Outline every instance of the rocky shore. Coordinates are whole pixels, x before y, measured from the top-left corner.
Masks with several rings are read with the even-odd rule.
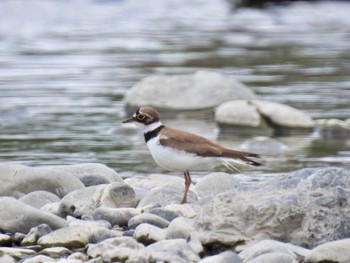
[[[305,169],[267,177],[261,181],[238,174],[213,173],[198,178],[191,187],[188,204],[180,205],[183,188],[183,178],[172,175],[154,174],[123,179],[113,170],[101,164],[83,164],[60,166],[30,167],[17,164],[1,163],[0,171],[0,262],[184,262],[271,262],[350,262],[350,170],[334,167]]]

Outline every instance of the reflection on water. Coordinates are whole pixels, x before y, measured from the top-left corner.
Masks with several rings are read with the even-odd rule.
[[[350,19],[349,14],[350,4],[346,2],[296,3],[289,6],[278,6],[265,9],[244,9],[232,10],[226,1],[189,1],[177,0],[167,1],[155,0],[142,2],[133,0],[115,1],[82,0],[70,1],[36,0],[32,1],[17,0],[0,2],[0,132],[0,161],[12,161],[34,165],[88,162],[102,162],[122,172],[156,172],[161,171],[152,161],[139,133],[127,131],[119,125],[124,114],[122,98],[130,86],[145,76],[155,73],[186,73],[205,68],[235,76],[253,89],[261,98],[288,104],[303,110],[315,118],[348,118],[350,114],[349,102],[350,98]],[[258,169],[267,172],[278,172],[306,167],[333,165],[348,166],[350,159],[350,141],[325,141],[315,136],[276,138],[288,148],[280,152],[263,151],[265,166]],[[198,119],[178,117],[166,119],[166,123],[216,139],[227,146],[238,147],[243,143],[255,138],[231,136],[219,137],[211,117]]]

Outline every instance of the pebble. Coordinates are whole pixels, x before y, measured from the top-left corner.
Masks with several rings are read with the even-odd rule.
[[[20,260],[25,258],[36,254],[36,251],[29,249],[22,248],[16,247],[0,247],[0,255],[7,255],[17,260]]]
[[[60,198],[56,195],[50,192],[44,191],[33,191],[35,192],[31,192],[18,199],[20,201],[24,203],[39,209],[45,205],[48,204],[55,202],[59,202],[60,200]]]
[[[310,254],[306,257],[305,261],[310,263],[319,262],[350,262],[350,238],[345,238],[347,239],[338,240],[326,243],[318,246],[311,250]]]
[[[131,229],[136,229],[136,227],[143,223],[147,223],[160,228],[165,228],[169,225],[169,221],[166,220],[156,215],[148,213],[142,213],[131,218],[128,223],[128,228]]]
[[[148,245],[165,239],[165,230],[155,226],[146,223],[142,223],[136,227],[133,237],[139,242],[145,245]]]
[[[0,247],[5,246],[5,247],[7,246],[11,246],[12,242],[12,239],[10,235],[2,234],[0,232]]]
[[[242,262],[238,255],[235,253],[231,251],[226,251],[216,255],[207,257],[199,261],[199,263],[240,263]]]
[[[177,239],[181,238],[186,240],[190,237],[190,233],[192,229],[192,226],[188,219],[181,217],[179,217],[170,222],[170,223],[166,230],[166,239]]]
[[[92,215],[94,220],[105,220],[107,221],[113,226],[117,225],[121,227],[127,226],[130,219],[135,216],[141,214],[140,210],[133,208],[114,208],[104,207],[100,207],[96,209],[95,209]]]
[[[36,227],[31,228],[31,229],[21,242],[22,247],[23,246],[26,246],[35,245],[40,237],[41,237],[53,231],[52,230],[47,224],[41,224]]]
[[[36,255],[36,256],[25,259],[22,263],[38,263],[53,262],[57,262],[57,260],[49,257],[50,256],[40,255]]]
[[[51,248],[46,248],[40,251],[41,254],[49,256],[51,258],[61,258],[69,256],[71,253],[72,255],[72,251],[64,247],[49,247]]]

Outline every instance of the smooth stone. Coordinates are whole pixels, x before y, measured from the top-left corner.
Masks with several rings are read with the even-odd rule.
[[[25,260],[21,263],[39,263],[52,262],[56,262],[58,261],[54,259],[49,257],[50,256],[41,255],[37,255],[29,258],[23,259]]]
[[[136,227],[143,223],[147,223],[160,228],[164,228],[168,227],[169,223],[170,222],[156,215],[148,213],[144,212],[146,213],[142,213],[131,218],[128,223],[128,228],[131,229],[136,229]]]
[[[155,226],[146,223],[142,223],[136,227],[133,237],[139,242],[145,245],[148,245],[165,239],[165,230]]]
[[[74,190],[85,187],[84,186],[79,179],[67,173],[52,168],[44,167],[31,167],[23,165],[7,163],[0,163],[0,181],[2,182],[0,185],[0,196],[11,196],[19,198],[28,193],[41,190],[50,192],[60,197],[62,197]]]
[[[318,119],[320,120],[316,120],[316,129],[317,131],[322,137],[327,138],[349,138],[350,136],[350,121],[345,121],[337,119]]]
[[[22,242],[26,235],[25,233],[17,232],[12,236],[12,238],[14,243],[16,244],[20,244]]]
[[[216,255],[207,257],[199,261],[199,263],[240,263],[242,262],[239,256],[235,253],[231,251],[226,251]]]
[[[128,91],[124,99],[126,109],[130,112],[134,112],[135,109],[145,105],[153,106],[160,109],[173,110],[188,110],[211,109],[224,102],[229,100],[240,99],[254,99],[256,96],[254,92],[233,77],[210,71],[198,71],[193,74],[173,75],[158,75],[148,76],[132,86]]]
[[[239,255],[241,259],[245,262],[249,262],[258,258],[262,255],[270,253],[280,253],[286,255],[292,256],[293,260],[300,259],[304,259],[310,254],[310,250],[297,246],[288,243],[284,243],[279,241],[266,239],[268,240],[263,240],[249,246],[242,251]],[[273,262],[278,262],[277,260]]]
[[[104,206],[112,208],[129,207],[135,207],[138,202],[134,190],[128,185],[122,182],[116,182],[106,185],[100,185],[88,187],[74,191],[64,197],[61,201],[60,209],[60,213],[76,217],[87,216],[92,216],[95,209]]]
[[[18,199],[20,201],[24,203],[32,206],[39,209],[45,205],[51,203],[60,201],[60,198],[56,195],[50,192],[44,191],[35,191],[27,194]]]
[[[72,255],[72,251],[64,247],[49,247],[51,248],[46,248],[40,251],[41,254],[46,255],[52,258],[61,258],[69,256],[71,253]]]
[[[68,260],[79,260],[83,262],[87,262],[88,260],[88,256],[85,254],[81,252],[76,252],[72,254],[67,257]]]
[[[103,241],[110,238],[123,236],[124,234],[124,232],[119,230],[103,228],[101,228],[93,232],[89,239],[89,243],[91,243],[95,244]]]
[[[61,228],[67,226],[66,221],[59,217],[50,213],[42,211],[38,209],[23,203],[13,198],[9,197],[0,197],[0,229],[6,232],[13,233],[20,232],[25,234],[29,232],[31,228],[35,227],[41,224],[45,224],[49,225],[51,229],[56,229]]]
[[[309,168],[271,177],[267,180],[242,185],[233,191],[220,194],[208,200],[202,206],[196,219],[195,228],[198,232],[204,245],[213,243],[218,249],[222,246],[233,245],[254,239],[259,240],[268,238],[281,240],[305,247],[312,248],[321,243],[350,237],[350,191],[350,170],[341,168],[326,167],[324,168]]]
[[[159,216],[170,222],[176,218],[180,216],[181,216],[181,214],[175,211],[173,211],[166,209],[163,207],[161,208],[155,208],[149,211],[149,213]]]
[[[293,131],[300,131],[311,132],[315,125],[315,123],[311,117],[301,111],[287,105],[281,104],[275,102],[258,100],[246,101],[248,100],[234,100],[236,101],[231,101],[221,104],[216,110],[215,115],[215,119],[219,126],[223,128],[242,127],[257,128],[250,131],[253,132],[265,135],[289,133]]]
[[[190,204],[170,204],[163,207],[165,208],[163,209],[171,211],[178,214],[183,217],[193,219],[191,218],[195,218],[197,215],[197,213],[193,206]]]
[[[181,188],[177,186],[177,187],[168,186],[162,187],[157,188],[152,190],[148,193],[145,196],[138,204],[137,208],[142,209],[146,211],[159,207],[163,207],[172,204],[180,204],[183,196],[184,188],[183,184],[181,184]],[[197,195],[191,190],[188,192],[187,201],[189,203],[195,203],[198,199]]]
[[[72,176],[76,177],[82,181],[85,186],[91,186],[95,184],[93,183],[99,184],[103,181],[106,181],[106,183],[117,182],[122,182],[123,180],[117,173],[116,171],[110,168],[103,164],[97,163],[80,163],[82,164],[66,165],[46,166],[67,173]]]
[[[12,240],[11,236],[5,234],[1,234],[0,232],[0,247],[3,246],[11,246],[12,244]]]
[[[268,253],[261,255],[254,259],[250,261],[247,261],[247,263],[297,263],[301,261],[297,261],[296,258],[289,254],[287,254],[279,252],[271,252],[273,253]]]
[[[52,229],[46,224],[42,224],[30,229],[29,233],[27,234],[21,242],[21,246],[26,246],[35,245],[40,237],[52,232]]]
[[[136,241],[133,237],[118,237],[114,238],[107,239],[97,244],[88,244],[86,252],[89,257],[94,258],[101,256],[106,259],[110,260],[112,258],[116,260],[124,260],[129,257],[130,254],[138,250],[143,250],[144,246]],[[116,258],[114,254],[118,255],[118,252],[121,252],[119,259]]]
[[[200,260],[199,256],[195,253],[189,244],[183,239],[174,239],[170,240],[163,240],[152,244],[146,247],[146,250],[151,253],[151,257],[150,262],[157,262],[159,261],[164,262],[197,262]]]
[[[45,205],[40,208],[41,211],[48,212],[55,215],[60,217],[65,218],[66,214],[67,213],[62,213],[60,206],[61,206],[61,200],[58,202],[49,203]]]
[[[166,239],[176,239],[181,238],[186,240],[190,237],[190,233],[192,229],[192,226],[188,219],[181,217],[179,217],[170,222],[170,223],[166,230]]]
[[[92,215],[94,220],[105,220],[109,222],[112,226],[116,225],[121,226],[127,226],[130,219],[135,216],[140,214],[140,210],[133,208],[114,208],[104,207],[100,207],[96,209],[95,209]]]
[[[311,253],[306,257],[305,262],[311,262],[309,263],[320,262],[337,262],[341,263],[350,262],[350,239],[348,238],[346,239],[338,240],[326,243],[323,244],[318,246],[311,250]]]
[[[61,246],[70,249],[82,248],[88,244],[91,236],[98,231],[99,231],[100,227],[92,228],[88,226],[84,225],[75,225],[59,229],[52,232],[39,238],[38,244],[45,248],[50,247],[59,247]]]
[[[15,263],[17,262],[14,258],[10,256],[5,254],[6,255],[0,255],[0,262],[3,263]]]
[[[240,182],[236,179],[230,174],[221,172],[215,172],[217,173],[212,173],[203,177],[198,180],[196,184],[194,189],[200,198],[207,196],[216,196],[217,194],[225,192],[234,190],[236,187],[240,185]]]
[[[17,260],[20,260],[25,258],[36,254],[36,251],[29,249],[14,247],[0,247],[0,255],[7,255]]]
[[[172,186],[176,187],[180,185],[183,187],[184,185],[184,178],[179,176],[170,175],[162,174],[151,174],[146,177],[144,175],[140,176],[136,176],[130,177],[125,179],[124,182],[130,185],[131,187],[136,188],[140,188],[150,190],[161,187],[168,186]]]

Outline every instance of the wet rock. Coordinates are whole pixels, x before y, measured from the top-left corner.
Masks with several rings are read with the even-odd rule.
[[[145,245],[148,245],[165,239],[165,230],[155,226],[146,223],[142,223],[136,227],[133,237],[139,242]]]
[[[237,188],[240,184],[238,180],[233,177],[232,174],[229,174],[221,172],[215,172],[217,173],[212,173],[203,177],[198,180],[196,184],[194,189],[198,195],[199,197],[212,196]]]
[[[46,224],[50,226],[50,228],[55,229],[61,228],[67,226],[67,223],[61,218],[50,213],[42,211],[31,206],[25,204],[13,198],[7,197],[0,197],[0,229],[6,232],[13,233],[19,232],[24,233],[29,233],[30,229],[37,226],[41,224]]]
[[[0,262],[9,263],[15,263],[17,262],[14,258],[10,256],[5,254],[6,255],[1,255],[0,258]]]
[[[63,247],[71,249],[81,248],[88,244],[90,238],[93,234],[99,230],[99,228],[92,228],[87,226],[81,225],[74,225],[76,226],[71,226],[59,229],[41,237],[37,243],[43,247]]]
[[[318,262],[350,262],[350,239],[349,238],[326,243],[318,246],[315,248],[311,250],[311,252],[306,258],[305,262],[315,263]]]
[[[137,226],[143,223],[147,223],[158,227],[161,228],[165,228],[169,225],[169,221],[166,220],[156,215],[148,213],[142,213],[131,218],[128,223],[128,228],[131,229],[136,229]]]
[[[183,183],[180,188],[179,186],[176,187],[168,186],[157,188],[151,191],[145,195],[138,205],[137,208],[145,210],[149,210],[153,209],[157,207],[163,207],[170,204],[180,204],[182,199],[184,188]],[[190,190],[188,193],[187,199],[188,203],[195,203],[198,199],[197,195],[192,191]]]
[[[159,262],[157,261],[164,262],[197,262],[200,260],[199,256],[195,253],[189,244],[183,239],[174,239],[170,240],[163,240],[147,246],[146,250],[151,254],[150,259],[151,262]]]
[[[350,121],[344,121],[337,119],[319,119],[321,120],[316,120],[316,129],[319,134],[323,137],[326,138],[349,138],[350,136]]]
[[[56,262],[56,260],[47,256],[43,255],[37,255],[29,258],[27,258],[21,263],[37,263],[52,262]]]
[[[73,253],[72,252],[72,251],[64,247],[53,247],[49,248],[46,248],[40,251],[41,254],[49,256],[51,258],[63,258],[68,256]]]
[[[95,163],[83,163],[81,164],[68,165],[48,166],[48,167],[56,170],[64,172],[72,176],[79,178],[83,182],[85,186],[90,186],[100,184],[103,182],[107,183],[116,182],[123,182],[122,178],[117,174],[117,172],[103,164]]]
[[[205,258],[198,262],[201,263],[240,263],[242,262],[238,255],[235,253],[231,251],[226,251],[214,256],[210,256]]]
[[[252,238],[258,239],[271,238],[307,247],[315,247],[320,243],[345,238],[350,236],[350,192],[346,189],[350,189],[350,170],[338,168],[309,168],[271,178],[270,180],[248,184],[236,188],[231,191],[216,196],[203,205],[197,218],[195,227],[200,233],[202,242],[206,247],[214,244],[218,247],[227,245],[232,246],[243,241],[248,241]]]
[[[101,185],[88,187],[74,191],[64,197],[61,201],[60,209],[60,213],[63,214],[71,215],[75,217],[87,216],[91,216],[96,208],[103,206],[114,208],[123,207],[133,207],[137,205],[138,201],[135,194],[134,190],[128,185],[122,182],[116,182],[106,185]]]
[[[21,246],[26,246],[35,245],[37,241],[40,237],[52,232],[52,229],[46,224],[41,224],[36,227],[32,228],[29,232],[24,238],[21,242]]]
[[[0,247],[3,246],[11,246],[12,244],[12,240],[11,236],[5,234],[1,234],[0,232]]]
[[[199,71],[195,73],[187,75],[170,75],[172,76],[160,75],[150,76],[143,79],[132,87],[125,96],[125,104],[128,111],[133,113],[136,108],[146,105],[153,106],[160,109],[175,110],[188,110],[209,109],[213,108],[222,103],[229,100],[240,99],[253,99],[256,97],[253,91],[232,77],[223,75],[215,72],[203,71]]]
[[[2,182],[0,185],[0,196],[11,196],[19,198],[28,193],[41,190],[50,192],[60,197],[62,197],[74,190],[84,187],[84,186],[79,179],[64,172],[55,170],[55,169],[43,167],[30,167],[18,164],[0,163],[0,181]]]
[[[140,214],[140,210],[133,208],[114,208],[104,207],[100,207],[95,210],[94,209],[93,216],[92,214],[94,220],[105,220],[111,223],[112,226],[116,225],[121,226],[127,226],[130,219],[135,216]]]
[[[222,129],[222,130],[236,128],[250,128],[248,129],[242,129],[241,132],[248,132],[265,135],[287,134],[295,132],[311,132],[315,125],[315,122],[306,114],[296,109],[286,105],[268,101],[254,100],[250,101],[244,100],[236,100],[234,101],[230,101],[222,104],[216,109],[215,116],[215,120]],[[236,129],[237,133],[241,130]]]
[[[275,261],[270,261],[277,263],[276,259],[280,258],[281,262],[294,262],[303,260],[310,254],[310,250],[287,243],[285,243],[273,240],[263,240],[248,247],[242,251],[239,255],[241,259],[245,262],[260,262],[257,260],[264,260],[259,256],[263,255],[272,254],[266,257],[264,262],[269,259]],[[285,258],[286,261],[281,260]]]
[[[192,226],[188,219],[186,219],[182,217],[178,217],[171,222],[166,230],[166,239],[176,239],[181,238],[186,240],[190,237],[190,233],[192,229]]]
[[[39,209],[43,206],[47,204],[60,201],[60,198],[56,195],[52,193],[45,191],[35,191],[25,195],[19,199],[18,200],[24,203]]]
[[[34,250],[22,248],[14,247],[0,247],[0,255],[7,255],[17,260],[19,260],[23,259],[32,255],[35,255],[36,253]]]

